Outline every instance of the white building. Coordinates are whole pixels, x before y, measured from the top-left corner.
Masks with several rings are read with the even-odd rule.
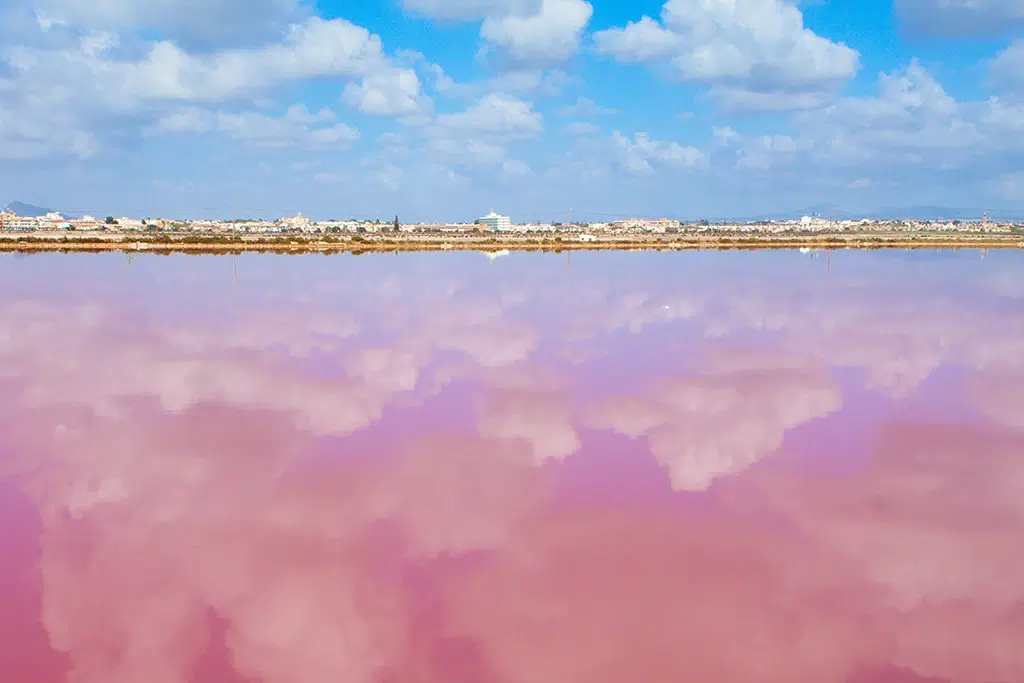
[[[800,220],[801,228],[805,230],[822,230],[830,227],[830,222],[818,216],[803,216]]]
[[[506,231],[511,230],[511,220],[509,217],[496,214],[492,209],[488,215],[477,220],[480,225],[489,227],[491,230],[500,231]]]
[[[0,226],[5,230],[36,230],[39,226],[39,219],[35,217],[22,217],[9,210],[0,211]]]
[[[313,231],[315,227],[314,222],[300,212],[296,216],[281,218],[277,223],[285,229],[300,230],[304,232]]]

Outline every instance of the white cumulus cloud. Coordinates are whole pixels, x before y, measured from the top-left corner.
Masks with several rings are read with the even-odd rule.
[[[421,112],[425,103],[421,93],[421,85],[416,72],[411,69],[388,68],[371,74],[363,78],[359,84],[351,83],[346,86],[343,96],[346,103],[363,113],[382,116],[412,115]]]
[[[831,92],[851,78],[859,67],[858,51],[818,35],[804,26],[802,12],[787,0],[708,0],[701,2],[686,0],[668,0],[662,10],[660,21],[645,16],[620,28],[611,28],[594,34],[597,49],[624,62],[653,62],[663,67],[672,78],[727,88],[731,91],[773,95],[769,109],[805,107],[807,93]],[[733,104],[742,103],[753,109],[764,103],[755,95],[743,96],[733,93]],[[791,107],[782,106],[787,96],[794,99]]]
[[[1024,93],[1024,40],[1017,40],[997,55],[990,65],[990,72],[991,80],[996,84],[1019,92]]]
[[[38,0],[35,5],[40,24],[45,20],[48,25],[73,25],[116,30],[156,30],[173,41],[203,49],[237,43],[247,43],[271,38],[292,23],[307,19],[310,6],[302,0],[149,0],[142,2],[134,0]],[[12,0],[17,4],[24,0]]]
[[[525,16],[512,15],[500,17],[487,17],[481,29],[482,37],[496,47],[515,65],[542,66],[560,63],[568,59],[577,51],[581,35],[593,14],[593,7],[584,0],[543,0],[538,13]]]
[[[166,133],[199,133],[216,131],[256,147],[300,147],[312,149],[346,149],[359,139],[359,132],[344,123],[336,121],[335,113],[326,108],[313,113],[302,104],[291,105],[279,118],[255,111],[232,112],[207,112],[197,108],[188,108],[174,112],[160,119],[151,130]]]
[[[532,138],[540,134],[543,129],[541,114],[534,110],[531,103],[503,94],[494,93],[485,96],[463,112],[439,115],[437,125],[443,130],[465,133],[478,133],[505,136],[513,138]]]
[[[519,15],[534,13],[539,9],[542,0],[402,0],[403,6],[409,11],[436,19],[447,20],[478,20],[489,16],[514,14]]]
[[[668,142],[651,139],[648,134],[643,132],[637,133],[630,139],[618,131],[614,131],[612,138],[615,146],[621,156],[623,166],[629,173],[642,174],[652,173],[657,165],[674,169],[688,169],[696,167],[706,160],[706,155],[700,150],[694,147],[681,145],[676,142]]]

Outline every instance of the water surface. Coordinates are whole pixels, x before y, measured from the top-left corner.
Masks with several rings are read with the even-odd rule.
[[[1019,683],[1024,677],[1024,260],[1019,252],[794,252],[513,254],[492,260],[476,253],[276,256],[38,255],[0,258],[0,681],[71,683],[548,683]]]

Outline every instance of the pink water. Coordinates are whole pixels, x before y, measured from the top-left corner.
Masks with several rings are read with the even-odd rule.
[[[199,257],[51,255],[0,261],[0,683],[624,683],[1022,683],[1024,674],[1024,256],[1015,252],[842,252],[573,254],[532,255],[516,254],[490,261],[479,254]]]

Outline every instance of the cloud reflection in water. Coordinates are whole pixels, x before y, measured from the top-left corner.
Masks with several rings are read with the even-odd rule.
[[[393,262],[363,257],[357,272],[333,276],[333,288],[379,286],[381,302],[297,296],[255,289],[233,305],[214,296],[203,300],[220,322],[128,315],[108,288],[74,298],[33,296],[33,282],[12,283],[10,302],[0,307],[2,472],[40,514],[41,619],[55,657],[64,656],[74,683],[162,682],[251,680],[269,683],[432,681],[677,681],[851,683],[1017,683],[1024,676],[1024,481],[1024,434],[1013,409],[1024,393],[1016,347],[1022,322],[980,266],[936,264],[925,286],[894,287],[908,278],[901,262],[857,253],[850,268],[872,266],[875,280],[840,278],[811,290],[810,272],[773,279],[788,254],[764,254],[734,280],[663,267],[689,255],[649,255],[651,267],[606,277],[585,297],[557,286],[561,260],[515,255],[431,292],[432,260],[396,277]],[[863,451],[843,468],[817,466],[833,456],[829,441],[851,424],[868,433]],[[649,450],[652,462],[621,470],[614,449]],[[660,481],[667,495],[647,498],[612,494]],[[222,640],[226,655],[217,672],[197,667]],[[314,271],[289,285],[324,292]],[[583,361],[567,363],[559,342],[577,344]],[[569,482],[583,482],[590,496],[562,498]],[[418,289],[375,279],[421,277]],[[662,300],[679,303],[681,314],[656,314]],[[967,288],[943,281],[944,270],[969,279]],[[952,367],[960,373],[929,387],[924,382]],[[815,324],[795,316],[800,306],[821,315]],[[183,280],[179,297],[199,297]]]

